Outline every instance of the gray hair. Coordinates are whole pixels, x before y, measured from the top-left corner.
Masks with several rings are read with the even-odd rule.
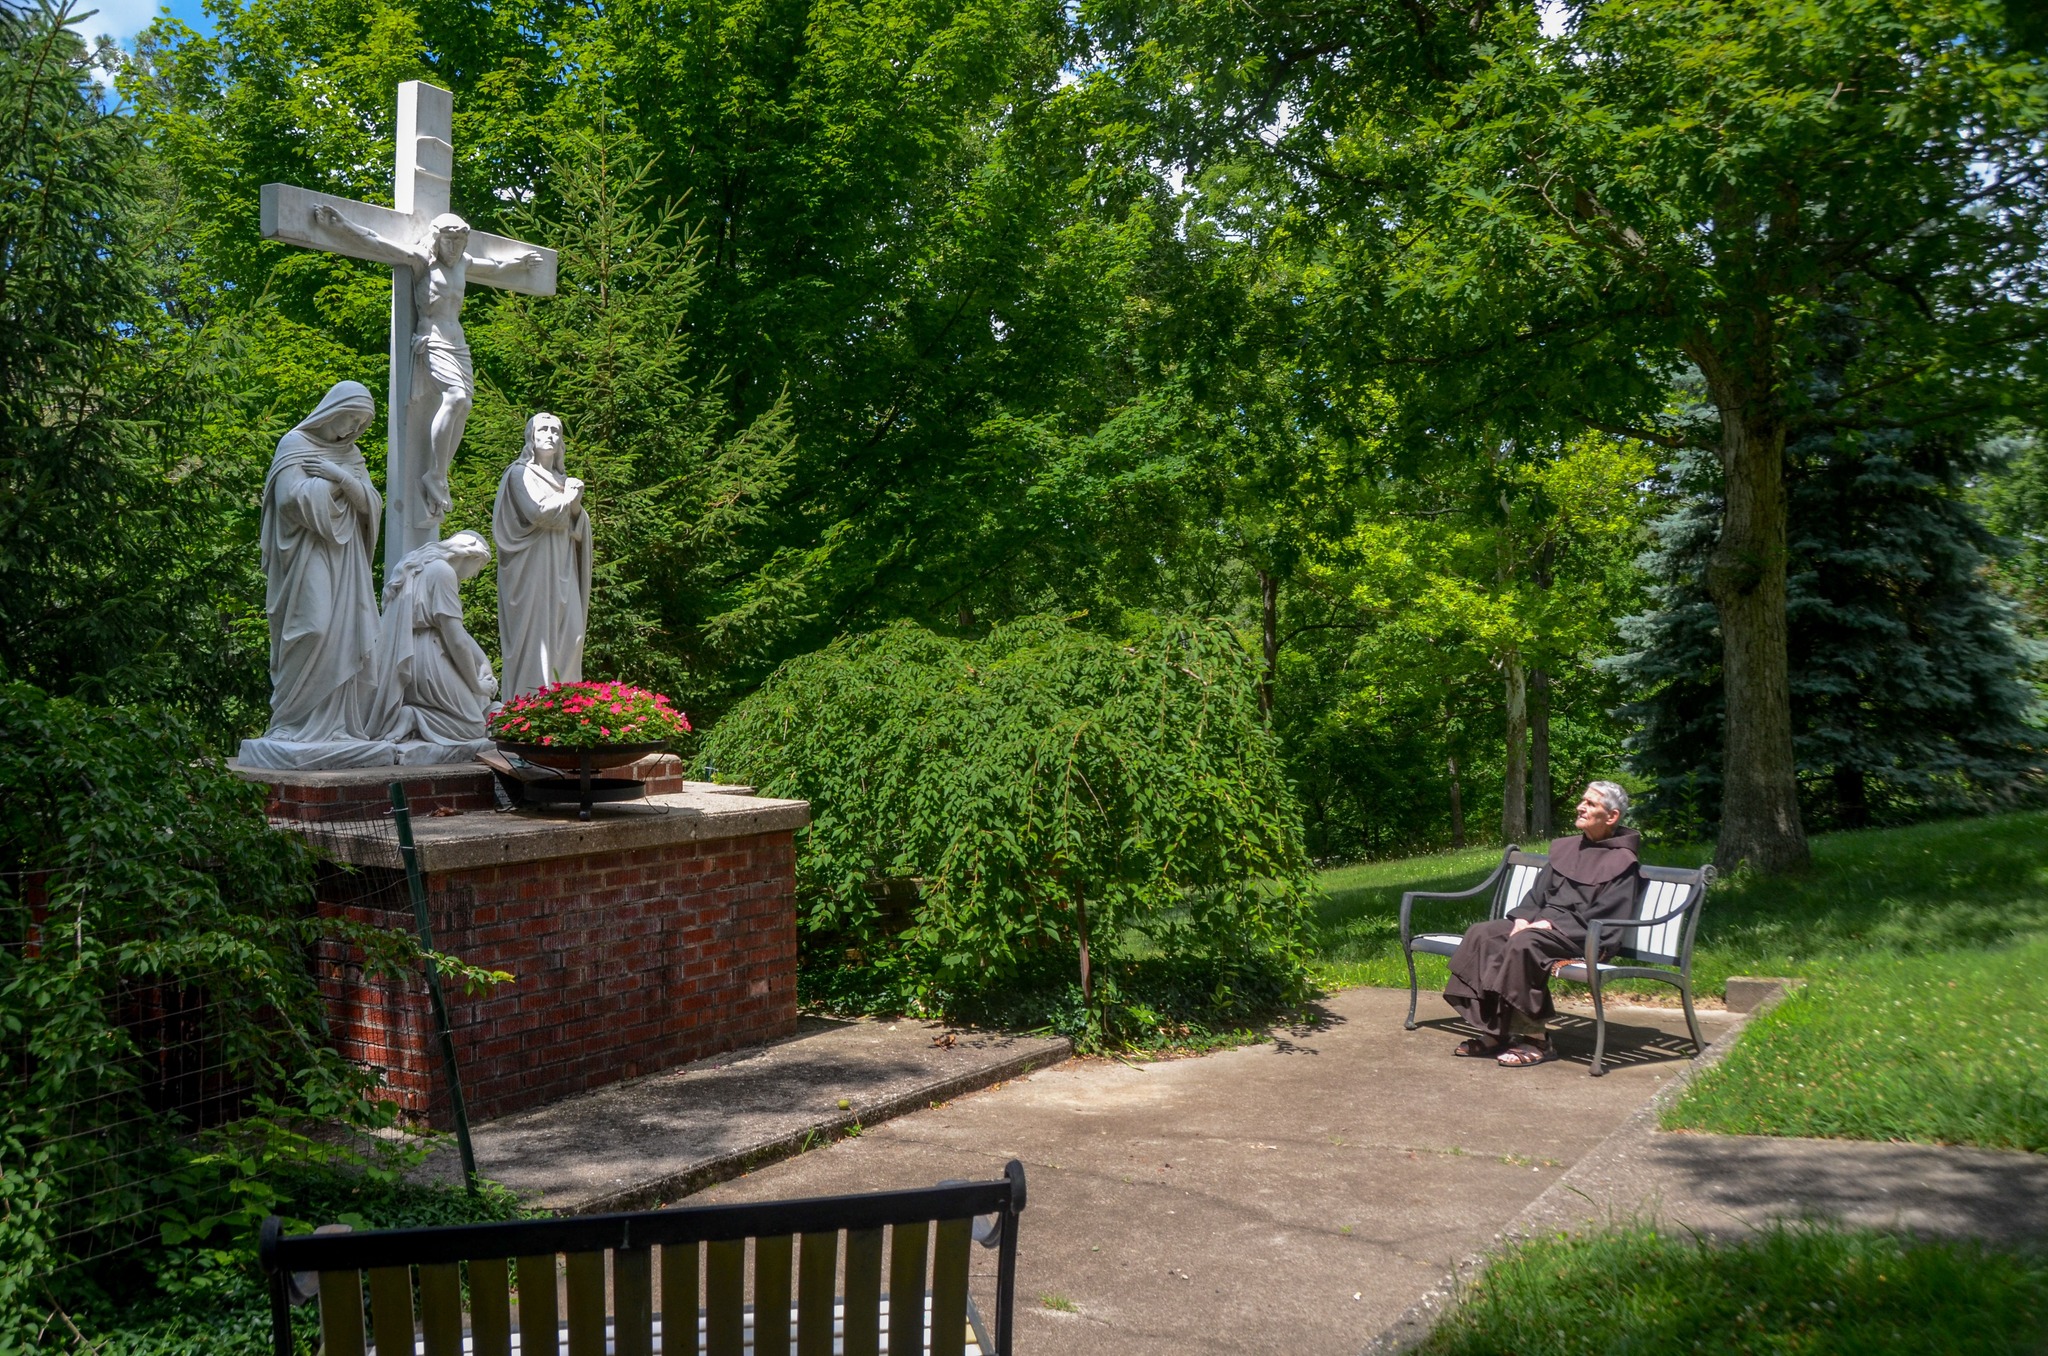
[[[1629,793],[1620,785],[1612,781],[1596,780],[1588,783],[1587,792],[1598,799],[1606,809],[1617,815],[1617,823],[1625,821],[1630,807]]]

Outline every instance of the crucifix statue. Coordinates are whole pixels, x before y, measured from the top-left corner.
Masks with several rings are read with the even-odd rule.
[[[459,319],[463,295],[470,280],[538,296],[556,291],[556,252],[471,229],[449,210],[452,167],[452,94],[413,80],[399,85],[393,209],[388,209],[282,184],[265,184],[261,191],[261,234],[267,239],[390,264],[393,270],[384,554],[387,576],[410,552],[439,538],[441,521],[450,507],[447,476],[474,398],[474,373]]]

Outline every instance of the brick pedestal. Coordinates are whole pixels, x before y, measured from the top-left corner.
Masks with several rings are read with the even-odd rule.
[[[489,785],[467,769],[417,778],[406,769],[435,949],[514,978],[482,997],[445,984],[471,1121],[487,1120],[736,1047],[791,1034],[796,1022],[792,832],[808,821],[808,806],[688,783],[646,802],[604,808],[588,823],[568,811],[487,811]],[[310,774],[244,773],[272,784],[273,823],[315,837],[336,861],[322,869],[318,908],[324,913],[410,933],[415,923],[393,833],[374,816],[375,792],[398,768]],[[451,1110],[424,980],[396,983],[368,972],[354,949],[328,942],[316,958],[333,1038],[343,1055],[382,1070],[387,1090],[409,1117],[446,1127]],[[329,817],[359,800],[364,813],[353,821]]]

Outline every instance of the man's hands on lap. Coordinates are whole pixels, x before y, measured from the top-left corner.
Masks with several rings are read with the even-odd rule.
[[[1515,919],[1510,935],[1515,935],[1526,929],[1552,929],[1552,923],[1547,920],[1539,920]]]

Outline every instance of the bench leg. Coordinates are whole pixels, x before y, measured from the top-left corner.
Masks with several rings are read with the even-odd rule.
[[[1695,1048],[1694,1059],[1704,1053],[1705,1046],[1695,1012],[1689,981],[1679,984],[1680,993],[1692,1043]]]
[[[1604,1075],[1605,1018],[1599,970],[1595,966],[1589,975],[1589,984],[1595,1016],[1596,1030],[1595,1046],[1590,1069],[1590,1076],[1599,1077]]]
[[[1412,951],[1404,945],[1404,951],[1410,982],[1410,1002],[1407,1017],[1404,1024],[1404,1029],[1413,1031],[1417,1027],[1416,1012],[1418,997],[1418,980]]]

